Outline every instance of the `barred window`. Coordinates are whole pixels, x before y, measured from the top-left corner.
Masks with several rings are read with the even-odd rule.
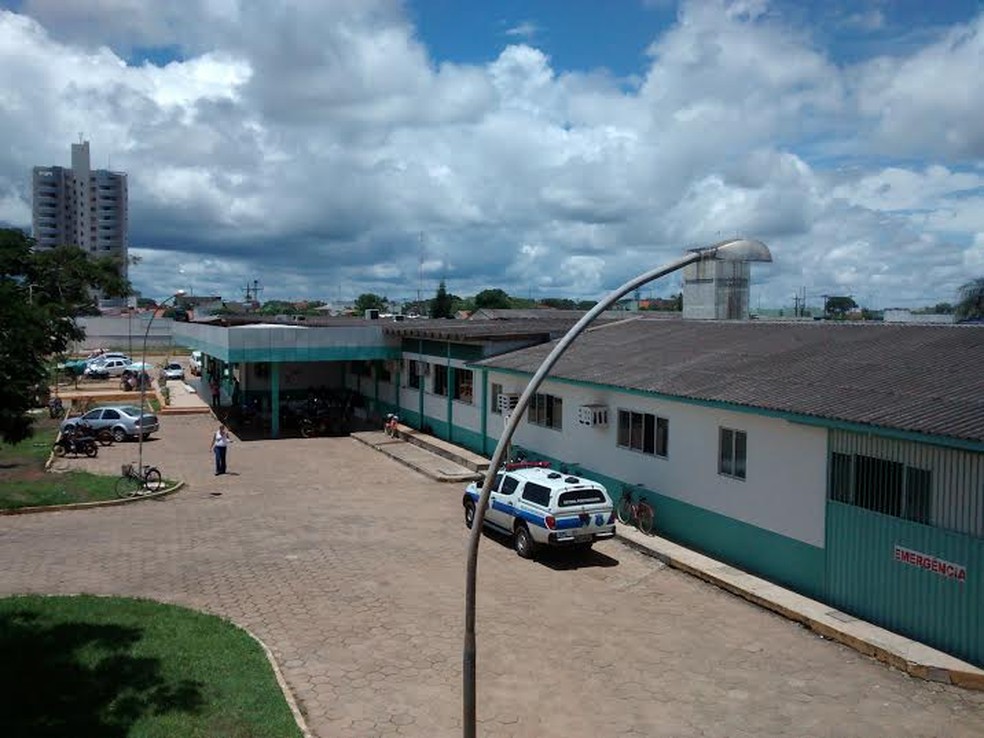
[[[529,423],[557,430],[562,430],[562,398],[546,394],[535,393],[531,400],[527,412],[527,419]]]
[[[642,413],[619,409],[618,414],[617,446],[656,456],[668,457],[668,419],[648,413]]]

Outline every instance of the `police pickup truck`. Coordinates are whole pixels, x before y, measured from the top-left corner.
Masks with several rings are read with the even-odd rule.
[[[518,556],[531,559],[539,546],[568,546],[583,550],[589,549],[595,541],[614,537],[615,515],[612,501],[603,485],[597,482],[534,465],[526,468],[509,468],[496,474],[484,520],[486,526],[511,536]],[[466,527],[472,527],[481,490],[482,482],[473,482],[466,489],[462,499]]]

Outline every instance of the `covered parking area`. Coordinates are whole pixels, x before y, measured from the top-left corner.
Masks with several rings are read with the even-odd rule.
[[[281,420],[286,403],[308,397],[312,393],[346,393],[346,377],[350,362],[397,360],[400,356],[400,339],[384,334],[382,321],[357,318],[323,318],[314,323],[271,323],[248,317],[229,317],[213,322],[175,323],[174,328],[174,343],[202,352],[202,380],[205,387],[213,376],[219,381],[223,406],[238,409],[248,405],[270,419],[270,435],[275,438],[281,435]]]

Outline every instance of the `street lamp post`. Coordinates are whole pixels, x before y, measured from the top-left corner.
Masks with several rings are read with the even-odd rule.
[[[144,407],[146,394],[146,382],[143,381],[143,374],[147,372],[148,380],[150,376],[146,368],[147,345],[150,330],[159,309],[162,309],[167,302],[178,299],[185,294],[184,290],[179,290],[174,294],[161,302],[154,310],[145,330],[142,347],[141,364],[141,369],[138,375],[140,387],[140,432],[138,435],[138,465],[137,470],[138,474],[143,474],[143,453],[142,455],[144,437],[143,424]]]
[[[529,382],[504,426],[487,471],[476,508],[469,538],[466,571],[465,612],[465,632],[463,650],[463,738],[476,738],[476,658],[475,613],[478,553],[485,513],[489,500],[492,483],[501,464],[506,450],[530,400],[561,356],[579,335],[603,312],[628,293],[653,280],[678,270],[694,262],[709,260],[748,261],[771,261],[772,257],[767,247],[760,241],[745,239],[731,239],[703,249],[692,250],[685,256],[662,267],[648,271],[633,278],[610,293],[585,314],[558,342],[541,364]]]

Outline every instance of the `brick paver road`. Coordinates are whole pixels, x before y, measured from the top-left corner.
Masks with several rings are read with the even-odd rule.
[[[188,488],[163,501],[144,501],[123,507],[0,518],[0,592],[131,594],[182,604],[222,615],[252,630],[272,648],[315,734],[320,737],[389,735],[452,736],[459,734],[464,531],[458,486],[436,484],[349,438],[238,443],[230,450],[230,470],[239,475],[214,478],[207,446],[212,426],[207,417],[165,418],[161,438],[145,444],[145,458],[190,482]],[[984,736],[984,695],[914,680],[611,541],[586,558],[551,557],[544,562],[521,561],[502,541],[484,538],[479,575],[479,717],[482,736]],[[115,471],[137,451],[134,444],[103,449],[97,459],[63,462]]]

